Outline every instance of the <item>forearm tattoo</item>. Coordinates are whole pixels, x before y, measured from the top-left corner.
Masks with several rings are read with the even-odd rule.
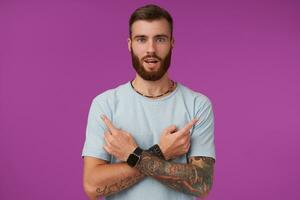
[[[98,187],[96,190],[97,195],[96,197],[97,199],[101,197],[108,196],[112,194],[116,193],[129,187],[133,185],[145,176],[142,174],[138,174],[140,175],[132,176],[121,179],[117,182],[102,186],[103,187]]]
[[[142,173],[146,175],[150,176],[156,179],[170,187],[178,191],[182,192],[196,196],[203,197],[207,195],[210,190],[212,186],[213,178],[213,171],[214,159],[207,157],[194,157],[190,158],[188,164],[176,163],[169,162],[152,155],[148,152],[144,151],[141,156],[141,159],[136,168]]]

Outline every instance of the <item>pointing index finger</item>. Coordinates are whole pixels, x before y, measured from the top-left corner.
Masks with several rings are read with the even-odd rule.
[[[197,122],[199,119],[194,119],[196,118],[193,119],[181,129],[182,132],[185,133],[183,132],[188,132]]]
[[[111,122],[105,115],[101,115],[101,117],[103,121],[111,133],[112,132],[116,130],[116,129]]]

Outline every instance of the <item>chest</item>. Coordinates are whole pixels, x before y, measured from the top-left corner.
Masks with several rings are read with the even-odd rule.
[[[170,101],[155,103],[157,102],[146,102],[140,101],[133,99],[128,99],[123,101],[119,101],[115,108],[113,116],[113,122],[117,127],[130,133],[141,148],[147,149],[154,144],[159,143],[160,136],[164,129],[171,125],[176,125],[177,129],[180,129],[186,124],[193,118],[193,114],[191,109],[178,99],[170,100]]]

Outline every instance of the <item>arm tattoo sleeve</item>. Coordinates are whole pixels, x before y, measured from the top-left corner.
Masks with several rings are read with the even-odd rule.
[[[152,177],[158,180],[168,186],[178,191],[182,192],[199,197],[203,197],[207,195],[210,190],[212,186],[213,178],[213,171],[214,159],[207,157],[194,157],[190,158],[188,164],[176,163],[169,162],[152,155],[149,152],[145,151],[142,154],[141,159],[137,166],[136,166],[139,171],[144,174]]]

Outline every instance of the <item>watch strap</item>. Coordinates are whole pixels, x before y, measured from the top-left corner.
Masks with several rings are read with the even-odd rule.
[[[134,150],[133,154],[138,155],[136,156],[141,156],[141,155],[143,151],[144,150],[139,147],[138,147]]]
[[[165,160],[165,158],[158,144],[156,144],[154,145],[147,150],[147,151],[153,155],[154,155],[160,158]]]

